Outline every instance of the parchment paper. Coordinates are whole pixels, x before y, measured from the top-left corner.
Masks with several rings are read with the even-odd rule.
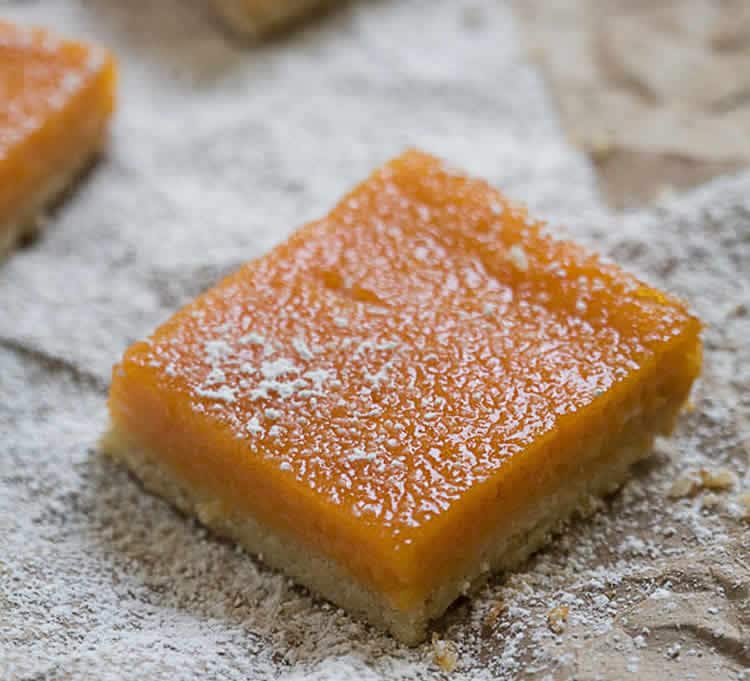
[[[519,0],[516,5],[523,24],[528,47],[550,81],[569,137],[590,153],[598,168],[605,193],[614,205],[633,205],[672,189],[688,187],[750,163],[750,5],[744,0]]]
[[[95,38],[117,51],[122,71],[120,107],[109,152],[51,217],[42,238],[0,265],[0,679],[133,679],[546,679],[740,679],[750,664],[749,531],[740,494],[747,490],[750,426],[750,199],[750,175],[743,171],[679,198],[664,199],[650,211],[616,217],[600,203],[593,169],[561,132],[554,105],[521,47],[511,7],[496,2],[402,1],[354,2],[301,31],[256,49],[232,43],[202,1],[37,0],[3,5],[5,16]],[[226,271],[265,251],[303,221],[323,214],[352,183],[409,144],[423,147],[495,183],[571,234],[689,301],[706,323],[706,372],[677,431],[592,520],[579,522],[517,574],[493,582],[476,598],[459,603],[435,629],[442,644],[457,653],[457,669],[446,672],[436,662],[432,643],[408,650],[317,599],[147,494],[126,473],[96,454],[96,441],[106,422],[105,398],[111,365],[125,348]],[[670,499],[670,488],[703,468],[712,475],[728,469],[732,487]],[[567,621],[549,626],[567,606]]]

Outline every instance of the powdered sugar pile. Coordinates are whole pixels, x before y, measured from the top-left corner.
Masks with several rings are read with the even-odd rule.
[[[6,15],[97,38],[118,50],[123,70],[121,108],[110,154],[52,220],[41,240],[0,267],[0,678],[198,679],[508,679],[739,678],[750,663],[748,536],[741,491],[750,489],[750,309],[750,174],[719,180],[687,196],[668,199],[651,212],[615,218],[599,204],[588,165],[565,142],[536,74],[523,61],[510,11],[491,2],[358,2],[299,34],[253,51],[227,42],[200,0],[126,3],[40,0],[6,8]],[[477,598],[460,603],[438,624],[438,636],[456,645],[457,668],[446,673],[446,645],[407,649],[306,593],[147,494],[125,473],[95,454],[95,442],[105,424],[104,402],[110,366],[127,344],[149,332],[181,304],[241,262],[261,253],[306,219],[321,215],[350,185],[408,144],[416,144],[490,180],[590,245],[688,300],[706,324],[706,369],[677,433],[591,521],[579,523],[519,573],[488,585]],[[265,380],[290,382],[298,375],[275,363],[298,367],[315,348],[303,337],[296,350],[281,357],[268,352]],[[676,479],[701,477],[700,471],[730,470],[735,480],[729,488],[696,487],[688,496],[670,497]],[[248,344],[269,345],[247,328]]]

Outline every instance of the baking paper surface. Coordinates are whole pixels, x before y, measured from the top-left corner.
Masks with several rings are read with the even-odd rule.
[[[432,644],[408,650],[307,593],[146,493],[127,473],[97,455],[96,442],[106,425],[105,400],[110,368],[128,344],[144,336],[182,304],[240,263],[263,253],[301,223],[324,213],[352,184],[408,145],[417,145],[487,179],[555,225],[688,301],[706,324],[706,371],[676,432],[591,521],[578,523],[516,574],[493,582],[474,599],[461,602],[437,625],[438,636],[455,646],[459,660],[451,679],[738,679],[750,663],[749,532],[739,494],[749,489],[750,287],[750,174],[741,171],[678,198],[665,198],[650,210],[619,217],[602,204],[588,157],[570,144],[558,121],[556,103],[522,46],[517,18],[508,6],[492,2],[355,2],[301,31],[255,49],[231,42],[204,2],[181,0],[150,2],[39,0],[4,6],[5,16],[97,40],[114,48],[122,66],[120,105],[109,152],[51,217],[40,240],[0,264],[0,678],[21,679],[410,679],[449,678],[435,663]],[[701,469],[732,472],[732,488],[671,499],[670,488]],[[564,605],[569,613],[561,634],[550,631],[547,614]]]

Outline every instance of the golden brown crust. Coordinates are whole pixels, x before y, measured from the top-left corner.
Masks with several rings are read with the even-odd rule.
[[[588,515],[595,509],[597,498],[617,490],[628,477],[632,465],[650,454],[653,436],[671,430],[677,406],[669,405],[646,421],[635,417],[631,428],[625,428],[619,441],[604,448],[595,443],[596,452],[586,452],[590,466],[573,480],[569,480],[553,495],[518,519],[510,533],[505,528],[489,538],[480,558],[445,581],[424,600],[408,610],[395,609],[386,596],[365,585],[334,560],[295,538],[269,527],[248,513],[237,514],[226,510],[219,499],[212,498],[177,476],[155,456],[141,448],[125,435],[112,426],[101,442],[102,451],[127,466],[146,488],[162,497],[187,514],[198,517],[205,525],[221,535],[232,539],[252,553],[261,556],[268,565],[280,570],[350,612],[361,615],[371,623],[390,632],[393,636],[409,646],[424,641],[429,623],[441,615],[458,596],[477,590],[491,574],[516,568],[550,539],[575,514]]]

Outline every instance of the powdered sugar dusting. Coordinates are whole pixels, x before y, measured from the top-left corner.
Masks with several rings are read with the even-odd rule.
[[[291,361],[285,358],[280,358],[273,361],[264,361],[260,368],[261,373],[265,379],[273,381],[282,376],[286,375],[299,373],[299,368],[295,366]]]
[[[198,396],[213,400],[217,400],[225,402],[229,404],[234,403],[236,399],[235,391],[231,388],[225,385],[224,385],[216,389],[208,389],[199,387],[195,389]]]

